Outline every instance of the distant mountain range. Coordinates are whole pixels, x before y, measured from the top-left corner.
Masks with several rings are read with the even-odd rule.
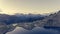
[[[20,14],[10,15],[4,14],[0,14],[0,34],[6,34],[6,32],[9,32],[14,30],[17,26],[22,27],[28,30],[31,30],[35,27],[60,27],[60,10],[59,12],[52,14],[51,14],[47,16],[42,15],[38,14],[37,15],[35,14],[27,14],[23,15],[25,14]]]
[[[33,24],[31,25],[32,26],[32,28],[31,27],[29,27],[30,26],[29,23],[35,22],[34,21],[41,20],[44,19],[45,16],[39,14],[15,14],[15,15],[0,14],[0,34],[6,34],[6,32],[8,32],[14,30],[18,25],[14,26],[16,24],[22,23],[21,26],[23,25],[23,26],[26,26],[26,25],[24,25],[25,24],[25,22],[28,23],[29,26],[28,27],[28,29],[32,29],[34,27],[32,26]],[[26,29],[27,29],[27,26]],[[24,23],[24,24],[23,24]],[[25,27],[24,27],[25,28]]]
[[[44,16],[39,14],[35,15],[36,14],[27,14],[29,15],[25,14],[20,14],[10,15],[4,14],[0,14],[0,22],[3,22],[7,24],[18,23],[27,22],[31,22],[44,19]]]
[[[18,23],[18,26],[22,27],[26,29],[29,29],[27,28],[32,29],[35,27],[39,27],[50,28],[50,27],[53,28],[60,28],[60,10],[59,12],[52,14],[48,15],[50,16],[45,16],[44,19],[31,22],[32,23],[25,23],[27,22],[23,23]],[[21,25],[22,24],[24,25]]]

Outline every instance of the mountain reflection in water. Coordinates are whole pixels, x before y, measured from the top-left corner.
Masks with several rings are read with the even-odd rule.
[[[35,27],[35,28],[31,30],[27,30],[21,27],[17,27],[16,29],[10,32],[6,33],[7,34],[60,34],[60,32],[58,30],[52,29],[47,29],[39,27]]]

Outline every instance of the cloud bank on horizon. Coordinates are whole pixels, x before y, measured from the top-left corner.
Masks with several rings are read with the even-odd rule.
[[[60,9],[60,1],[59,3],[60,0],[0,0],[0,8],[1,8],[3,12],[0,13],[12,14],[17,13],[22,13],[26,14],[30,13],[37,14],[41,14],[46,13],[55,12],[55,11]]]

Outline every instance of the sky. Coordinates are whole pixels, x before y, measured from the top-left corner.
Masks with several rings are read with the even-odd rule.
[[[60,0],[0,0],[0,13],[3,14],[10,14],[10,15],[18,13],[29,14],[29,13],[36,14],[40,14],[53,13],[59,10],[60,10]]]

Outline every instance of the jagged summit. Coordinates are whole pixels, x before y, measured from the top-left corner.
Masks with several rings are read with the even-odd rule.
[[[56,27],[60,27],[60,11],[56,12],[58,13],[51,14],[47,17],[44,19],[43,18],[43,22],[45,19],[46,25],[46,26],[50,26],[53,27],[51,26]]]

